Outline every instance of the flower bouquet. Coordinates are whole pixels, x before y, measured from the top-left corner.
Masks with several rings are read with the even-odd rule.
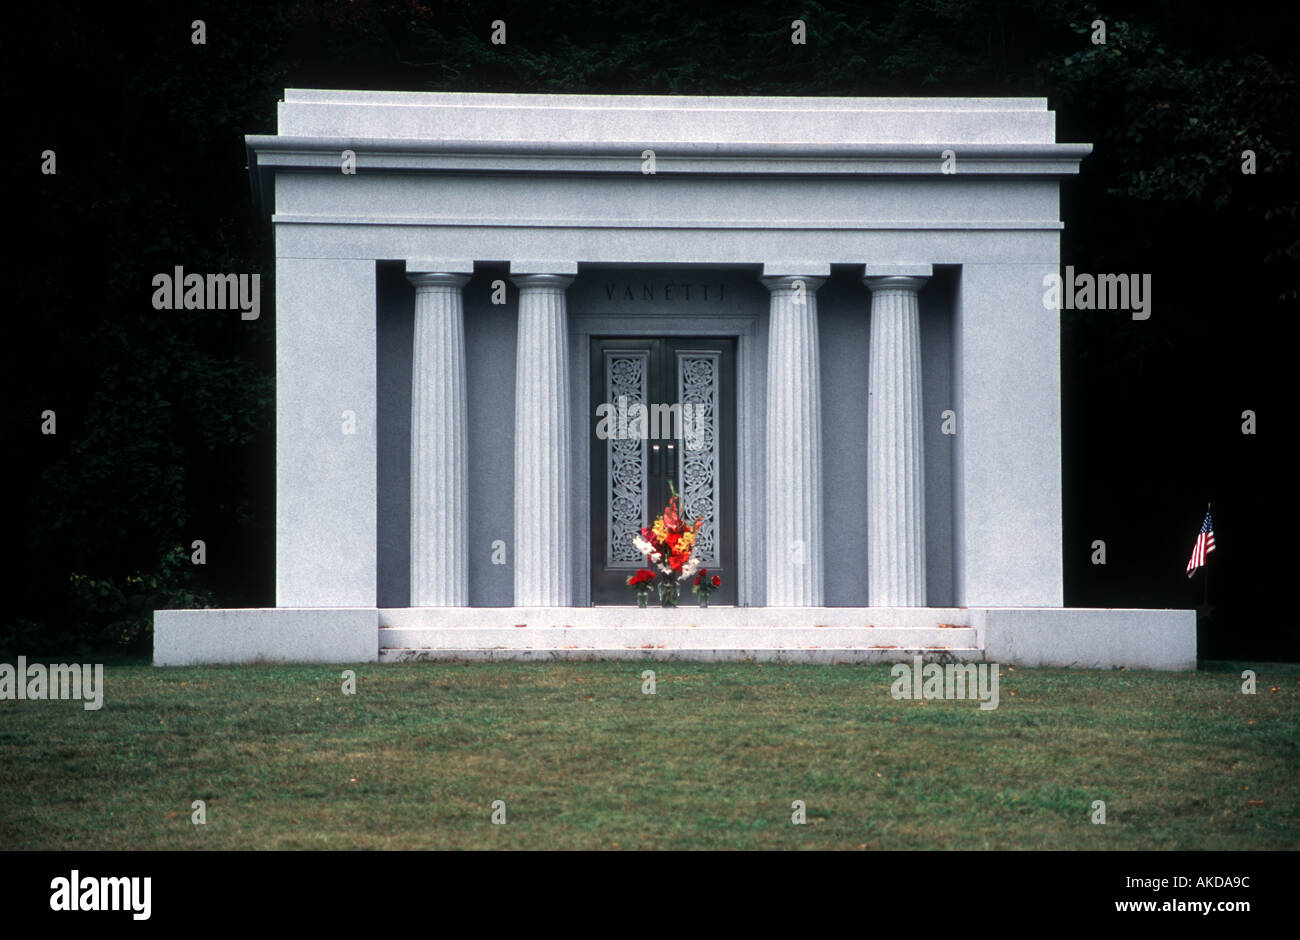
[[[627,578],[627,584],[635,590],[639,607],[643,608],[647,607],[647,598],[657,576],[656,572],[642,568]]]
[[[667,506],[651,527],[643,527],[639,536],[633,539],[635,547],[661,572],[659,586],[661,607],[675,606],[677,598],[677,580],[683,577],[692,577],[700,565],[693,551],[697,535],[705,520],[698,518],[689,525],[682,520],[679,507],[680,499],[670,480],[671,497]]]
[[[700,608],[708,608],[709,598],[712,592],[721,586],[721,578],[717,575],[709,575],[707,568],[701,568],[694,578],[692,591],[698,595]]]

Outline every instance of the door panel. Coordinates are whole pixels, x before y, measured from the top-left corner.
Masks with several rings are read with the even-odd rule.
[[[712,604],[734,604],[736,596],[735,491],[735,340],[686,338],[591,339],[592,603],[599,605],[633,605],[636,596],[625,584],[628,575],[647,564],[631,544],[632,538],[662,511],[670,495],[670,480],[681,494],[684,518],[704,517],[698,549],[703,564],[723,578],[723,586],[713,594]],[[680,604],[696,602],[684,584]],[[597,410],[602,403],[612,406],[612,413]]]

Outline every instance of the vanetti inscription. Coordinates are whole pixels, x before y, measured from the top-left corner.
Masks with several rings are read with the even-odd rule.
[[[637,284],[604,283],[605,298],[610,301],[673,302],[708,302],[719,303],[723,302],[725,288],[723,284],[660,283],[643,283]]]

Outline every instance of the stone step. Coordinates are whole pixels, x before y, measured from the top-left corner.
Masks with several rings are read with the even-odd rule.
[[[759,662],[815,664],[878,664],[910,662],[914,655],[921,655],[925,661],[954,662],[981,662],[984,655],[981,650],[956,648],[949,650],[877,648],[842,649],[818,647],[786,648],[762,647],[694,648],[566,648],[548,649],[515,647],[494,649],[468,648],[379,649],[379,662],[459,661],[464,662],[541,661],[585,661],[602,660],[670,662]]]
[[[976,630],[969,627],[843,627],[821,626],[791,627],[758,627],[643,625],[628,624],[617,626],[544,626],[518,625],[510,627],[384,627],[379,630],[380,650],[415,649],[649,649],[846,649],[933,650],[972,649],[979,647]]]
[[[812,628],[835,627],[942,628],[971,626],[970,611],[965,608],[918,608],[840,607],[794,608],[713,606],[705,610],[685,601],[683,606],[672,608],[623,606],[544,608],[438,608],[432,607],[380,608],[379,625],[384,628],[559,627],[677,627],[698,626],[752,628]]]

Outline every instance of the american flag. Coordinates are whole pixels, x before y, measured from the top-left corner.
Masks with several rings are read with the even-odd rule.
[[[1208,510],[1197,538],[1192,554],[1187,566],[1187,574],[1190,579],[1198,567],[1205,565],[1207,554],[1215,549],[1215,543],[1210,512]]]

